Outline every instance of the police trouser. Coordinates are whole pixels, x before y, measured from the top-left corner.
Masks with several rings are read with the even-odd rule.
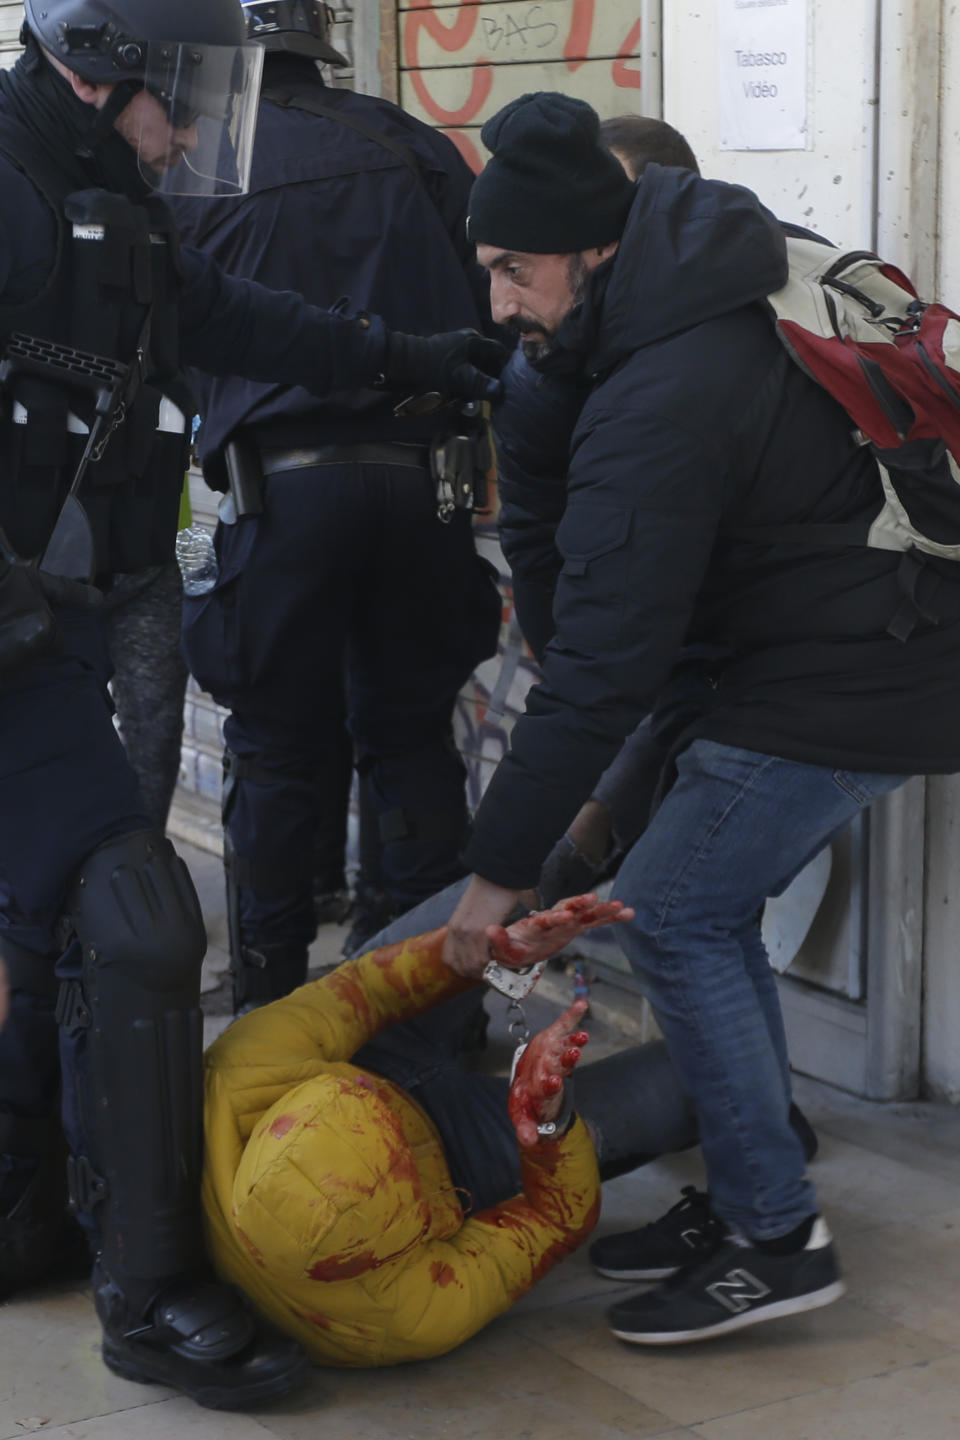
[[[109,667],[99,615],[67,613],[59,616],[63,650],[15,673],[0,692],[0,944],[10,968],[13,993],[10,1018],[0,1034],[0,1178],[8,1203],[57,1131],[55,1113],[62,1082],[64,1127],[71,1147],[70,1188],[75,1206],[110,1277],[134,1301],[149,1298],[163,1278],[191,1269],[200,1262],[199,1195],[201,1128],[199,973],[206,939],[192,883],[168,842],[152,829],[112,721],[105,685]]]
[[[487,567],[477,558],[468,515],[459,511],[448,526],[438,521],[434,483],[419,464],[328,464],[271,475],[264,484],[264,511],[218,527],[220,577],[215,591],[185,602],[185,645],[188,662],[199,683],[228,708],[225,827],[241,940],[245,946],[282,945],[293,965],[296,945],[304,953],[315,932],[311,890],[312,858],[318,816],[339,780],[339,741],[346,707],[358,763],[380,831],[382,889],[403,907],[415,903],[462,874],[459,857],[467,826],[464,767],[451,738],[455,698],[480,659],[494,651],[501,605]]]

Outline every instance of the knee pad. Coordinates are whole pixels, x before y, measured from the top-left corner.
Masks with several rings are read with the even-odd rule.
[[[192,1269],[200,1260],[199,1187],[202,1150],[202,1017],[199,1007],[199,978],[206,941],[199,904],[186,868],[164,836],[151,829],[126,834],[100,845],[80,866],[69,894],[66,917],[79,943],[79,975],[64,982],[57,1013],[64,1032],[64,1075],[75,1096],[76,1133],[71,1134],[70,1192],[75,1209],[89,1230],[101,1232],[101,1262],[112,1277],[128,1287]]]
[[[177,993],[197,980],[207,944],[201,911],[189,872],[169,841],[154,829],[126,833],[101,845],[86,858],[77,871],[65,908],[71,927],[83,947],[85,971],[90,964],[108,965],[116,972],[128,973],[142,989]]]

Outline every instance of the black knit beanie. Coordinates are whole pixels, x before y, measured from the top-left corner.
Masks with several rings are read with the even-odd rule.
[[[523,252],[562,254],[580,252],[619,239],[636,190],[620,163],[600,141],[598,115],[588,103],[554,91],[525,94],[502,108],[482,127],[481,138],[493,155],[472,186],[467,232],[472,242]]]

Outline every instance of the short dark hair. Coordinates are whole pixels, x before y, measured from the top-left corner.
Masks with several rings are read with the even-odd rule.
[[[641,175],[647,164],[654,162],[664,166],[682,168],[700,173],[696,158],[686,138],[666,121],[639,115],[610,117],[600,123],[600,138],[606,146],[624,154],[636,178]]]

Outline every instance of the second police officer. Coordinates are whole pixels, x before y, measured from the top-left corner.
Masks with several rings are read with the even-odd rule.
[[[458,857],[466,838],[465,771],[452,739],[453,703],[476,665],[496,650],[501,604],[488,566],[476,556],[468,511],[450,504],[459,477],[469,486],[478,458],[478,422],[450,409],[398,419],[393,400],[368,385],[345,386],[328,395],[229,376],[198,379],[204,470],[214,487],[232,489],[220,509],[220,582],[212,593],[185,602],[185,644],[189,666],[201,685],[229,709],[223,816],[235,1009],[278,998],[306,980],[307,948],[317,931],[313,902],[315,838],[344,822],[343,718],[347,716],[361,780],[361,869],[353,945],[463,874]],[[450,140],[383,99],[325,86],[316,63],[347,64],[329,41],[327,7],[319,0],[245,0],[248,35],[267,49],[250,191],[245,197],[176,202],[180,233],[230,272],[332,307],[344,295],[403,330],[424,334],[489,322],[489,289],[466,240],[466,208],[473,176]],[[336,891],[343,870],[319,888]]]
[[[94,1248],[94,1295],[109,1367],[129,1379],[166,1382],[206,1405],[243,1408],[288,1390],[302,1374],[302,1358],[289,1340],[261,1329],[231,1290],[206,1276],[199,1221],[201,1042],[198,976],[206,942],[199,907],[185,867],[149,819],[111,720],[106,690],[109,671],[99,599],[111,575],[165,562],[173,551],[191,402],[182,364],[325,392],[381,383],[479,396],[491,387],[471,362],[493,360],[488,340],[463,334],[420,338],[389,333],[377,317],[339,315],[224,274],[207,257],[179,245],[159,191],[243,192],[263,53],[247,43],[241,9],[228,0],[26,0],[25,53],[11,73],[0,73],[0,889],[0,946],[10,981],[10,1011],[0,1036],[0,1289],[9,1292],[58,1266],[66,1238],[59,1124],[61,1074],[72,1205]]]

